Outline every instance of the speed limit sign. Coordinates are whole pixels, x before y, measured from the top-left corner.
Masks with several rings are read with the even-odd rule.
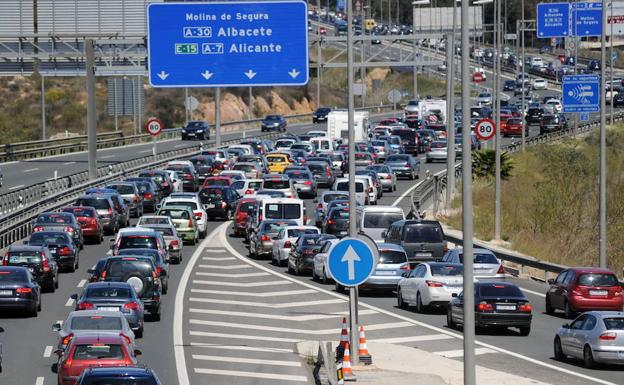
[[[163,125],[161,121],[155,118],[150,118],[147,122],[145,126],[146,132],[155,137],[159,135],[162,131]]]
[[[490,140],[495,134],[496,130],[496,126],[494,122],[490,119],[482,119],[477,122],[475,129],[475,133],[480,140],[486,141]]]

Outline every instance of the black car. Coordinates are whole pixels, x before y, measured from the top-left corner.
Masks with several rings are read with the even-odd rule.
[[[159,251],[154,249],[144,248],[137,248],[135,249],[123,249],[118,251],[117,254],[119,256],[147,256],[151,257],[156,269],[157,274],[160,279],[162,288],[162,293],[167,295],[168,289],[169,265],[165,259]]]
[[[101,275],[100,281],[126,282],[132,286],[144,305],[145,309],[149,311],[153,320],[159,321],[161,317],[161,284],[158,276],[156,267],[153,262],[151,257],[129,256],[115,256],[107,259],[106,263]]]
[[[320,107],[312,114],[313,122],[313,123],[317,123],[323,121],[327,121],[327,117],[330,112],[331,112],[331,108],[324,107]]]
[[[613,96],[613,102],[612,102],[614,107],[619,107],[624,106],[624,93],[618,93]]]
[[[89,277],[88,281],[91,282],[98,282],[101,277],[102,272],[103,272],[106,265],[107,259],[110,257],[103,257],[98,260],[96,264],[92,268],[87,270]]]
[[[81,226],[73,214],[74,213],[62,212],[47,212],[39,215],[32,223],[32,228],[33,232],[44,231],[63,231],[69,234],[76,245],[82,250],[84,247],[84,241]]]
[[[26,311],[32,317],[37,317],[39,311],[41,311],[41,289],[26,267],[16,266],[0,266],[0,309],[6,310],[17,309]]]
[[[601,62],[598,60],[590,60],[590,61],[587,65],[587,70],[592,71],[600,71],[601,67]]]
[[[214,157],[210,156],[202,155],[196,155],[189,159],[193,164],[197,173],[200,185],[202,185],[206,178],[214,175],[214,172],[220,168],[215,165],[216,162]]]
[[[115,207],[115,205],[111,198],[107,196],[102,196],[86,195],[78,198],[74,204],[74,206],[93,207],[96,211],[104,231],[109,235],[115,234],[120,227],[119,222],[119,214]]]
[[[34,280],[41,286],[50,292],[54,292],[59,285],[58,270],[58,266],[55,260],[51,255],[48,249],[41,246],[11,245],[5,253],[2,264],[5,266],[20,266],[28,268]]]
[[[110,384],[123,385],[134,385],[138,384],[145,385],[159,385],[161,383],[153,370],[143,366],[112,366],[96,367],[92,366],[85,369],[77,380],[76,385]]]
[[[173,164],[166,167],[167,170],[175,171],[177,175],[179,175],[182,181],[183,191],[196,192],[199,186],[199,177],[196,171],[193,167],[185,165],[177,164]]]
[[[314,266],[314,257],[320,250],[322,243],[318,241],[322,234],[302,234],[292,247],[289,254],[287,263],[288,265],[288,272],[292,274],[299,275],[303,273],[311,273]]]
[[[173,190],[173,183],[170,179],[169,175],[166,171],[160,170],[147,170],[139,172],[138,177],[148,177],[152,179],[157,185],[161,194],[161,197],[165,197],[169,195]]]
[[[342,237],[347,235],[349,226],[349,207],[340,207],[329,210],[322,223],[323,233],[328,234],[334,235],[338,237]]]
[[[73,273],[79,266],[79,250],[68,233],[60,231],[40,231],[38,232],[33,232],[28,242],[28,245],[33,246],[47,247],[59,267]]]
[[[186,126],[182,128],[181,136],[182,140],[196,139],[205,140],[210,140],[210,131],[208,123],[205,121],[189,121]]]
[[[563,114],[547,114],[543,115],[540,123],[540,135],[551,132],[563,130],[567,129],[567,120]]]
[[[261,122],[261,132],[268,131],[279,131],[283,132],[286,131],[287,122],[285,118],[281,115],[267,115]]]
[[[161,198],[161,194],[158,187],[154,181],[150,178],[133,177],[123,180],[126,182],[131,182],[135,183],[139,191],[143,198],[143,210],[147,209],[151,212],[155,212],[158,204],[160,203]]]
[[[227,186],[209,186],[211,187],[206,187],[201,190],[198,195],[204,209],[208,216],[209,220],[214,220],[215,217],[225,218],[227,220],[231,219],[235,212],[238,199],[238,195],[235,190]]]
[[[525,117],[526,122],[528,125],[533,124],[537,124],[541,123],[542,117],[545,113],[544,109],[540,107],[529,107],[527,111],[526,118]]]
[[[532,315],[532,307],[527,298],[523,293],[515,284],[507,282],[475,282],[474,287],[475,325],[479,331],[483,327],[503,328],[518,327],[521,336],[526,336],[530,335]],[[452,328],[455,328],[457,324],[462,324],[464,312],[463,307],[464,298],[462,294],[452,293],[453,298],[449,303],[447,309],[447,325]]]
[[[125,202],[123,198],[117,190],[105,188],[91,188],[86,191],[86,194],[97,196],[106,196],[110,198],[114,205],[114,210],[117,211],[118,228],[129,227],[130,225],[130,208]],[[80,204],[83,206],[90,206],[87,204]],[[98,212],[99,215],[99,209]]]
[[[516,88],[516,82],[513,80],[507,80],[504,82],[503,89],[505,91],[514,91]]]

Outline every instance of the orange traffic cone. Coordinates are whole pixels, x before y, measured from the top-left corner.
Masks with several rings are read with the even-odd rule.
[[[345,347],[346,343],[347,345],[349,341],[348,327],[347,324],[346,317],[343,317],[342,324],[341,336],[340,337],[339,346]]]
[[[345,346],[343,358],[342,367],[343,378],[346,380],[350,377],[354,377],[354,375],[351,367],[350,350],[350,346],[348,342],[347,342]]]
[[[359,335],[359,350],[358,350],[360,361],[368,365],[372,364],[372,358],[367,348],[366,339],[363,325],[360,326]]]

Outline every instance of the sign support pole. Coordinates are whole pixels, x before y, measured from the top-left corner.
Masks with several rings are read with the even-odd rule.
[[[526,121],[525,100],[525,77],[527,73],[525,63],[525,22],[525,2],[526,1],[522,0],[521,9],[521,27],[520,31],[521,47],[521,53],[522,73],[521,71],[522,76],[521,80],[522,84],[521,91],[521,107],[523,119],[522,132],[522,137],[521,148],[523,153],[525,151],[526,141],[526,126],[528,126]]]
[[[153,136],[152,139],[152,154],[156,159],[157,151],[157,141],[155,136]]]
[[[217,147],[221,145],[221,114],[220,110],[221,94],[221,88],[217,87],[215,90],[215,143]]]
[[[355,143],[354,120],[354,97],[353,93],[354,79],[354,69],[353,65],[354,61],[353,48],[353,1],[347,1],[347,55],[348,119],[348,149],[349,155],[348,164],[349,178],[348,183],[350,212],[349,210],[349,237],[357,237],[356,219],[355,172]],[[351,358],[354,365],[359,363],[358,347],[359,341],[358,335],[357,312],[358,304],[356,294],[357,287],[349,287],[350,336]]]
[[[470,49],[469,40],[469,1],[461,1],[461,34],[462,102],[462,204],[463,244],[464,266],[463,288],[464,296],[464,337],[463,341],[464,357],[463,363],[464,375],[464,385],[476,385],[475,357],[475,322],[473,268],[473,226],[472,217],[473,213],[472,200],[472,178],[470,120],[470,61],[468,53]]]
[[[41,108],[42,130],[42,140],[46,140],[46,113],[45,92],[46,94],[45,87],[45,76],[41,75]]]
[[[495,118],[495,138],[494,142],[495,148],[495,229],[494,240],[501,240],[501,141],[500,128],[501,124],[500,117],[500,94],[500,82],[501,78],[500,73],[496,76],[494,95],[496,95]],[[500,0],[495,0],[496,15],[495,17],[496,21],[494,30],[495,36],[496,67],[500,72],[501,64],[500,60],[501,38],[501,5]]]
[[[445,205],[447,210],[450,210],[455,179],[455,142],[454,105],[454,33],[447,34],[447,88],[447,120],[448,124],[447,149],[447,181]]]
[[[89,179],[93,180],[97,178],[97,148],[96,115],[95,84],[94,39],[86,39],[85,42],[86,77],[87,99],[87,125],[88,147],[88,161]]]
[[[606,161],[606,111],[605,88],[606,84],[605,80],[606,74],[606,42],[607,8],[607,0],[602,0],[602,20],[601,43],[601,61],[600,90],[601,94],[600,103],[600,158],[599,193],[599,267],[607,268],[606,241],[607,243],[606,204],[606,170],[607,166]]]

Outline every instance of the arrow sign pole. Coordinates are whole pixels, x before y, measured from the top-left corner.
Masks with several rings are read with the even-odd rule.
[[[341,260],[342,263],[346,262],[348,265],[348,279],[351,280],[355,280],[355,261],[359,262],[360,261],[360,257],[359,256],[351,246],[350,245]]]

